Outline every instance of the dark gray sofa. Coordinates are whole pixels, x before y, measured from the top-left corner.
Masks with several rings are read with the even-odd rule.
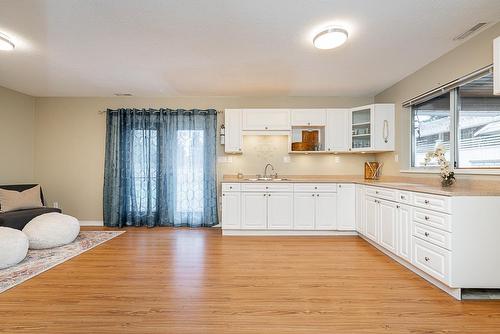
[[[61,213],[61,210],[57,208],[41,207],[43,208],[39,208],[27,209],[5,212],[4,213],[0,212],[0,226],[8,227],[17,229],[21,230],[32,219],[40,215],[47,213],[53,212],[57,212]],[[10,190],[23,191],[32,188],[38,184],[22,184],[20,185],[0,185],[0,188]],[[41,202],[44,206],[45,204],[42,190],[40,189]]]

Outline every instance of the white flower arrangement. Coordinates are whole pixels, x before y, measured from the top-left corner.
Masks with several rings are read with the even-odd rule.
[[[438,145],[435,150],[436,151],[431,151],[427,153],[424,159],[424,165],[427,166],[432,159],[436,159],[440,167],[440,173],[442,181],[441,182],[443,186],[449,186],[453,184],[455,180],[454,172],[450,170],[450,166],[448,161],[446,160],[444,147],[442,145]]]

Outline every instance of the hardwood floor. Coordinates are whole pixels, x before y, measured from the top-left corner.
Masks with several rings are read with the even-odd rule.
[[[355,237],[221,237],[219,229],[133,229],[120,236],[0,295],[0,332],[5,333],[327,333],[500,333],[500,301],[457,301],[393,261],[359,238]]]

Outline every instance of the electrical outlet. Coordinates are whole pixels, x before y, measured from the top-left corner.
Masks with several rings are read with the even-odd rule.
[[[53,202],[53,208],[59,208],[59,203],[57,202]]]
[[[394,156],[394,161],[397,162],[399,161],[399,156],[400,155],[396,154]]]

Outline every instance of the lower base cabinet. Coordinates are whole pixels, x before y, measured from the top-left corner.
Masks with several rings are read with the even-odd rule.
[[[304,192],[306,193],[294,193],[293,214],[293,230],[314,230],[315,226],[315,222],[316,210],[315,206],[316,200],[315,193]]]
[[[293,227],[293,193],[268,193],[267,196],[267,225],[268,229],[279,230],[291,230]]]
[[[378,200],[370,196],[366,196],[364,202],[364,206],[365,214],[364,214],[366,222],[366,231],[365,235],[374,242],[378,242]]]
[[[412,250],[411,241],[412,236],[411,213],[411,207],[407,205],[402,204],[398,204],[397,207],[397,255],[410,263],[412,258],[411,253],[412,255],[411,248]]]
[[[241,211],[240,204],[241,206],[241,197],[239,192],[226,192],[222,194],[222,220],[224,229],[241,229],[241,219],[240,215]]]
[[[380,245],[395,254],[397,253],[397,224],[397,212],[396,203],[388,201],[383,200],[379,200],[378,207],[378,213],[377,217],[380,228],[379,232],[379,239],[378,241]]]
[[[262,192],[241,192],[241,229],[267,229],[267,194]]]
[[[315,212],[315,230],[333,230],[337,229],[337,193],[321,193],[316,195]]]

